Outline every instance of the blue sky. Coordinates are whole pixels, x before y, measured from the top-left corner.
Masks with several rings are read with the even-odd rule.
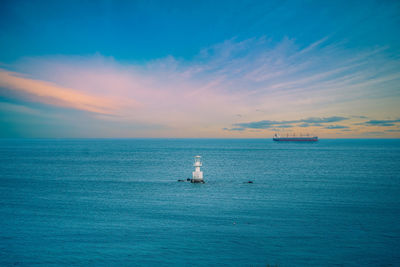
[[[0,11],[0,117],[1,137],[266,137],[275,132],[312,132],[323,137],[400,137],[400,59],[400,5],[398,1],[3,1]],[[334,122],[329,118],[345,118]]]
[[[189,59],[196,55],[199,50],[235,37],[241,40],[262,36],[266,36],[277,42],[286,37],[295,38],[298,45],[306,45],[325,37],[345,41],[347,49],[355,49],[389,45],[396,52],[399,48],[399,36],[396,31],[399,21],[398,15],[399,6],[395,1],[308,1],[18,1],[5,1],[1,11],[1,34],[2,52],[0,60],[7,63],[23,56],[33,56],[54,54],[71,55],[89,55],[95,53],[113,57],[122,61],[146,61],[172,55],[176,57]]]

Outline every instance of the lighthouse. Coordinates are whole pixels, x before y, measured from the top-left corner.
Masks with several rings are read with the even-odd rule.
[[[193,167],[194,166],[196,171],[192,172],[192,177],[191,182],[194,183],[204,183],[203,176],[203,172],[201,171],[200,170],[201,165],[202,167],[201,156],[195,156]]]

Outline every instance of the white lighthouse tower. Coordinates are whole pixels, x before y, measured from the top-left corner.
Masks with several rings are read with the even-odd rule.
[[[195,156],[195,158],[193,166],[195,167],[195,171],[193,172],[192,173],[192,177],[191,182],[194,183],[204,183],[203,176],[203,172],[201,171],[200,170],[201,165],[202,167],[201,156]]]

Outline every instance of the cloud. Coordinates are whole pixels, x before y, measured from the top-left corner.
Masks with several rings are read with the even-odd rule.
[[[235,126],[239,126],[243,128],[258,129],[266,129],[274,127],[282,123],[289,123],[285,121],[280,122],[278,121],[274,121],[264,120],[262,121],[253,122],[243,123],[237,123],[233,125]]]
[[[223,128],[223,130],[230,131],[245,131],[246,129],[245,128],[237,127],[235,128]]]
[[[282,121],[277,121],[265,120],[253,122],[241,123],[236,123],[232,125],[237,126],[244,128],[257,129],[283,128],[288,128],[296,126],[303,127],[318,126],[322,126],[322,124],[347,120],[349,118],[343,117],[334,116],[321,118],[314,117],[303,119],[298,120]],[[303,123],[299,125],[294,125],[298,123]]]
[[[204,126],[208,121],[214,123],[241,113],[232,111],[225,105],[233,106],[234,97],[230,97],[211,89],[215,82],[193,80],[188,72],[191,68],[177,67],[178,63],[172,58],[152,62],[140,67],[133,65],[124,65],[116,62],[111,58],[97,55],[91,58],[81,57],[30,58],[17,63],[15,68],[22,70],[26,73],[5,71],[0,72],[0,86],[5,89],[0,91],[0,96],[17,98],[25,101],[38,102],[58,107],[76,109],[96,113],[96,118],[102,118],[106,120],[118,120],[122,123],[150,124],[163,125],[167,128],[185,128],[189,130],[198,122]],[[102,114],[111,115],[105,118]],[[33,79],[27,77],[38,77]]]
[[[0,87],[19,92],[23,94],[25,98],[47,104],[61,107],[70,108],[104,114],[111,114],[116,110],[117,103],[111,100],[106,97],[102,97],[88,93],[84,93],[74,89],[63,87],[53,83],[27,78],[21,76],[21,74],[0,69]],[[131,104],[136,104],[132,99]]]
[[[163,136],[187,135],[218,136],[226,131],[243,131],[247,129],[274,129],[296,127],[319,127],[344,121],[351,118],[338,116],[318,117],[322,114],[346,114],[343,109],[356,114],[364,114],[364,110],[354,110],[355,108],[369,110],[368,101],[379,99],[396,99],[400,77],[399,71],[400,63],[385,53],[385,49],[380,47],[368,50],[350,51],[342,44],[336,43],[327,37],[305,44],[296,43],[295,39],[285,38],[280,41],[260,37],[245,40],[233,39],[205,48],[190,60],[180,59],[170,56],[142,63],[123,63],[102,55],[84,56],[63,56],[24,58],[9,67],[14,71],[0,70],[0,96],[41,103],[62,108],[76,109],[95,114],[96,118],[118,121],[122,123],[153,124],[165,126],[170,132],[157,132]],[[283,117],[293,117],[300,112],[307,119],[293,120],[279,120]],[[262,120],[267,114],[276,120]],[[221,131],[226,124],[233,126]],[[237,122],[245,118],[250,122]],[[378,71],[376,65],[382,66]]]
[[[367,119],[369,118],[366,116],[362,116],[364,115],[358,116],[354,115],[350,117],[354,118]]]
[[[363,123],[364,125],[371,126],[377,126],[381,127],[394,126],[397,124],[395,123],[400,123],[400,119],[395,119],[397,120],[370,120]]]
[[[349,119],[345,117],[333,116],[334,117],[318,118],[310,118],[301,120],[301,122],[310,123],[328,123],[337,122],[345,120],[347,120]]]
[[[330,125],[323,128],[328,129],[345,129],[349,128],[348,126],[340,125]]]

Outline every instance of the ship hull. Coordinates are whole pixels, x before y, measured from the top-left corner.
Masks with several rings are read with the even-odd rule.
[[[273,141],[284,141],[301,142],[313,142],[318,141],[318,137],[275,137],[274,136]]]

